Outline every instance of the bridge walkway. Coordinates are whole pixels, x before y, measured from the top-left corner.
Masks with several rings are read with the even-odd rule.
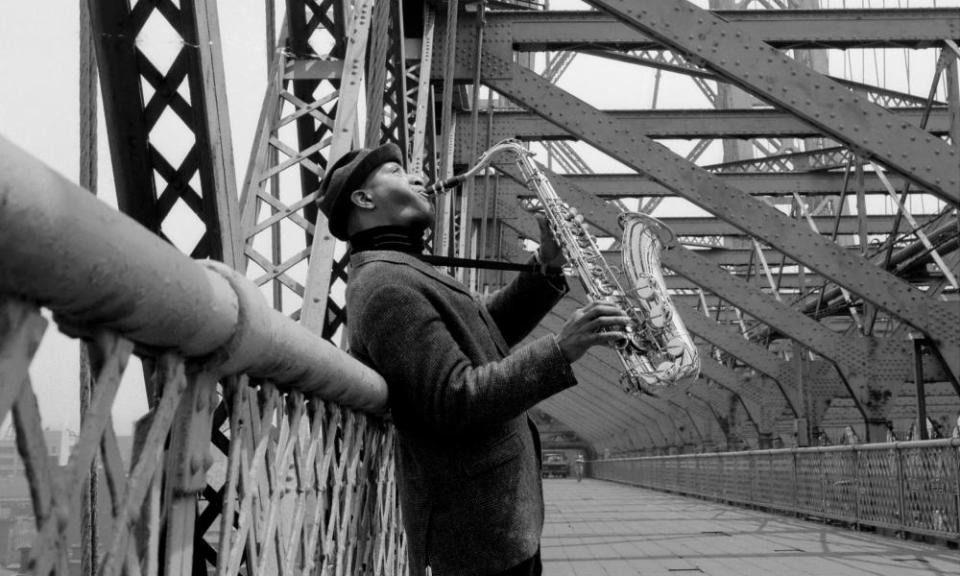
[[[549,479],[544,481],[546,512],[542,549],[545,576],[672,576],[687,575],[730,576],[783,576],[806,575],[829,576],[881,576],[960,575],[960,553],[955,549],[866,532],[860,532],[819,522],[694,499],[600,480]]]

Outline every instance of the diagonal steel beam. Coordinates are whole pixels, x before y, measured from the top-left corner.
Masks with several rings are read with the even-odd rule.
[[[702,313],[686,305],[673,302],[680,314],[686,327],[694,334],[729,353],[749,366],[768,376],[777,382],[781,392],[793,411],[797,414],[798,394],[793,372],[788,364],[763,347],[725,328]]]
[[[717,362],[708,356],[701,354],[701,376],[712,380],[735,395],[742,404],[751,422],[761,434],[771,432],[760,425],[762,409],[758,400],[751,395],[744,393],[744,387],[738,375],[731,369]]]
[[[722,219],[746,231],[792,258],[802,263],[939,340],[960,344],[960,304],[938,301],[854,254],[850,254],[837,244],[812,232],[806,225],[788,217],[774,208],[734,188],[716,176],[699,168],[652,140],[623,130],[613,118],[547,82],[541,77],[500,57],[498,51],[485,52],[486,81],[492,88],[581,137],[585,141],[663,185]]]
[[[720,173],[719,177],[734,187],[752,195],[775,196],[791,196],[794,191],[801,195],[839,195],[843,185],[844,174],[815,172],[777,173]],[[577,186],[605,199],[673,196],[670,190],[641,174],[600,173],[596,174],[568,174],[563,177]],[[502,179],[499,184],[499,194],[526,197],[532,197],[532,192],[513,179]],[[880,179],[873,174],[864,174],[864,192],[869,195],[888,194]]]
[[[960,203],[960,156],[950,145],[922,130],[897,119],[881,107],[871,103],[864,97],[845,90],[843,86],[800,64],[768,45],[741,26],[725,21],[714,14],[685,1],[663,2],[656,0],[588,0],[589,4],[614,16],[629,26],[658,39],[685,56],[707,67],[728,81],[763,99],[795,114],[837,140],[857,149],[895,170],[947,201],[956,204]]]
[[[669,440],[668,432],[672,429],[675,433],[675,423],[666,418],[643,400],[630,397],[615,388],[619,375],[610,363],[601,360],[602,350],[595,350],[588,353],[581,361],[573,366],[580,385],[564,392],[569,392],[566,397],[580,396],[578,403],[596,406],[600,413],[608,415],[608,423],[632,423],[638,426],[646,426],[654,422],[658,433],[667,444]],[[557,312],[547,317],[541,325],[546,330],[556,334],[564,318],[569,317],[570,300],[566,299],[558,306]]]
[[[722,383],[727,389],[741,397],[749,413],[759,413],[760,407],[754,402],[748,406],[754,399],[749,390],[745,390],[736,374],[724,367],[717,364],[714,372],[715,380]],[[576,308],[586,303],[586,297],[580,285],[573,285],[569,294],[554,310],[554,314],[562,318],[570,317]],[[607,365],[608,371],[604,378],[608,381],[616,381],[619,376],[619,367]],[[648,405],[664,403],[664,399],[643,396],[639,399]],[[634,399],[626,396],[613,398],[614,402],[628,403]],[[667,409],[661,406],[653,409],[660,411]],[[671,421],[676,431],[679,431],[675,421]]]

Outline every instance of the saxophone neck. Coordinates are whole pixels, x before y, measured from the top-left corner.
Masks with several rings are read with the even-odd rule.
[[[515,162],[535,171],[535,166],[529,159],[534,155],[525,148],[519,140],[513,139],[506,139],[499,142],[481,154],[472,167],[465,172],[447,179],[436,182],[426,187],[424,191],[428,196],[435,196],[456,188],[463,184],[466,180],[492,164],[496,156],[507,151],[516,155]]]

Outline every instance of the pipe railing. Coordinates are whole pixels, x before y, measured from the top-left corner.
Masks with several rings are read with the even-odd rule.
[[[960,438],[939,440],[842,446],[596,460],[590,463],[591,475],[596,478],[725,502],[845,522],[853,525],[874,527],[953,540],[960,538]]]
[[[255,284],[220,263],[190,259],[128,217],[118,213],[0,137],[0,388],[0,423],[10,414],[30,493],[33,517],[15,519],[13,538],[27,561],[19,568],[36,576],[76,573],[105,576],[121,574],[193,574],[200,564],[215,574],[399,574],[405,571],[405,541],[397,507],[392,428],[379,418],[366,418],[356,412],[379,413],[386,409],[387,389],[382,377],[330,343],[269,307]],[[39,404],[30,380],[31,366],[48,323],[41,308],[49,309],[62,333],[83,338],[90,360],[88,400],[81,403],[81,427],[63,468],[50,459]],[[123,458],[111,415],[119,386],[133,354],[143,359],[149,411],[134,424],[132,453]],[[73,556],[74,535],[83,526],[82,559]],[[82,391],[65,385],[62,394],[77,397]]]
[[[130,218],[114,210],[0,136],[0,244],[4,252],[0,262],[0,295],[15,297],[49,308],[65,330],[83,332],[95,327],[110,330],[142,346],[179,353],[188,358],[200,360],[220,376],[242,373],[274,382],[284,391],[297,391],[366,412],[380,412],[386,407],[387,387],[381,376],[327,341],[270,307],[253,282],[217,262],[192,260]]]

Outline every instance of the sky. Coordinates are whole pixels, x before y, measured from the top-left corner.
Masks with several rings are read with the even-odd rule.
[[[78,64],[79,0],[57,0],[42,3],[2,0],[0,12],[0,133],[75,182],[78,177],[79,153]],[[265,85],[266,63],[264,0],[231,0],[218,3],[237,180],[242,180],[253,139]],[[30,370],[45,426],[78,429],[77,403],[78,355],[76,342],[64,337],[52,325]],[[652,72],[580,54],[560,81],[560,86],[601,109],[648,108],[653,100]],[[935,55],[930,51],[914,53],[906,65],[903,50],[831,52],[830,73],[873,82],[877,81],[890,88],[925,95]],[[114,418],[118,433],[127,434],[134,420],[146,410],[138,361],[132,361],[115,405]],[[658,97],[659,107],[684,108],[706,107],[706,101],[687,78],[664,73]],[[146,54],[159,60],[169,59],[179,49],[179,39],[154,25],[137,41]],[[106,133],[101,110],[99,133],[99,196],[109,204],[115,205]],[[859,1],[829,0],[830,7],[958,6],[960,1]],[[578,143],[575,148],[599,171],[628,171],[611,159]],[[161,133],[159,145],[175,154],[183,145],[174,129]],[[551,7],[562,9],[580,7],[574,0],[554,0]],[[702,161],[719,161],[719,146],[713,146]],[[681,154],[692,145],[688,142],[676,142],[672,144]],[[617,90],[610,90],[610,78],[617,78]],[[699,213],[683,205],[688,214]]]

